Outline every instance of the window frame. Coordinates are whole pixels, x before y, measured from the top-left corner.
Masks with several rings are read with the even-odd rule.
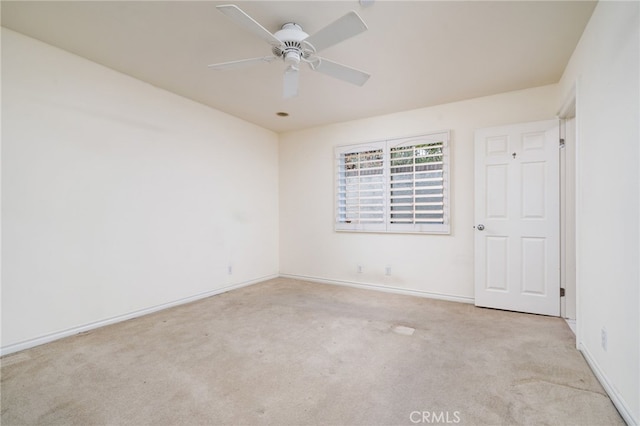
[[[420,135],[361,143],[335,146],[334,151],[334,231],[341,232],[390,233],[444,234],[449,235],[451,230],[450,219],[451,184],[450,179],[450,130]],[[391,175],[392,149],[435,143],[442,143],[442,211],[443,223],[392,223],[391,212],[392,187]],[[381,191],[383,200],[382,209],[383,214],[381,222],[364,222],[348,223],[344,222],[346,211],[346,183],[344,155],[369,152],[382,149],[382,158],[383,166]],[[412,189],[415,189],[416,180],[412,179]],[[357,205],[361,206],[361,198],[357,198]],[[415,214],[416,208],[414,204],[411,211]],[[357,210],[360,214],[363,210]]]

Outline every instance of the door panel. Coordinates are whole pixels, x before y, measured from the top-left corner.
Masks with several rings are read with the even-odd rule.
[[[545,163],[541,162],[522,163],[522,181],[521,185],[522,201],[522,219],[544,219],[546,210],[545,201],[545,178],[546,172],[545,167]]]
[[[486,192],[486,217],[494,219],[507,219],[507,196],[508,168],[504,165],[492,165],[487,167],[486,171],[487,187],[492,188]]]
[[[547,293],[546,267],[546,238],[530,238],[524,237],[521,239],[522,247],[522,293],[544,295]]]
[[[508,242],[507,238],[498,236],[494,238],[490,236],[486,238],[486,289],[490,291],[508,291],[508,267],[509,263],[508,254]]]
[[[475,245],[475,299],[478,306],[550,315],[559,315],[560,300],[559,291],[559,162],[557,121],[551,120],[542,122],[528,123],[478,130],[475,139],[475,216],[476,222]]]

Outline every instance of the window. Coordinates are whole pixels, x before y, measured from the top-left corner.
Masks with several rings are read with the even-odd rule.
[[[410,138],[338,147],[336,149],[336,230],[351,231],[428,233],[449,233],[448,132]]]

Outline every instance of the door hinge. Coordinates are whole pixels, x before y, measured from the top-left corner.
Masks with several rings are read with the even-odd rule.
[[[560,288],[560,297],[565,297],[565,288]]]
[[[564,138],[560,138],[559,141],[559,146],[560,148],[564,148],[565,146],[565,140]]]

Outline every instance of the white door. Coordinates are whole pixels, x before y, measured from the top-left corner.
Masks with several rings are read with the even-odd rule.
[[[477,306],[557,316],[560,312],[559,225],[559,151],[558,125],[557,120],[551,120],[477,130],[475,136],[475,301]]]

